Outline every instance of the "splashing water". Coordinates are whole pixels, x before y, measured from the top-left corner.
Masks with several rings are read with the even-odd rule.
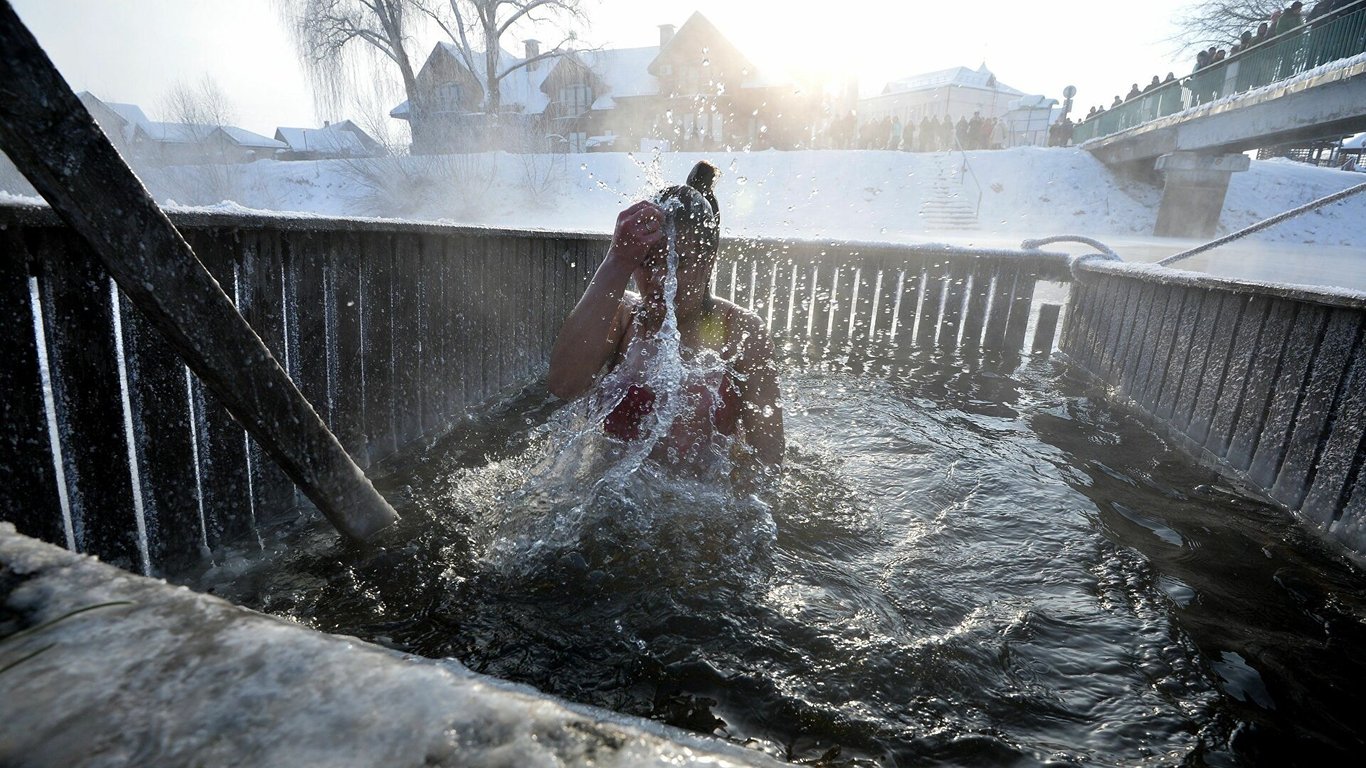
[[[657,332],[638,340],[644,369],[622,364],[602,378],[596,393],[585,398],[581,408],[564,408],[549,422],[543,456],[516,490],[493,506],[481,524],[484,554],[493,571],[519,582],[556,570],[591,571],[598,580],[626,564],[632,574],[644,565],[662,579],[692,581],[719,564],[710,556],[719,552],[729,571],[763,558],[777,532],[768,506],[755,496],[741,497],[731,488],[735,440],[716,433],[699,440],[692,416],[708,409],[698,395],[727,375],[736,376],[714,350],[684,351],[677,313],[679,284],[678,221],[681,202],[664,201],[667,268],[663,283],[663,318]],[[607,437],[603,423],[635,385],[654,393],[653,408],[643,416],[640,439],[625,441]],[[668,563],[671,573],[660,573],[650,563]],[[698,556],[701,541],[708,541],[707,556]]]

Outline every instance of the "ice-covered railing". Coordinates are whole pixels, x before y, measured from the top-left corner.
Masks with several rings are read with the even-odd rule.
[[[0,206],[0,309],[9,332],[0,337],[0,382],[6,415],[0,426],[0,516],[30,535],[103,558],[132,571],[167,574],[230,541],[251,541],[260,526],[307,506],[307,501],[222,408],[86,253],[87,245],[44,207]],[[471,408],[540,376],[556,333],[607,249],[605,235],[501,230],[400,222],[222,212],[171,212],[173,222],[349,454],[364,468],[460,424]],[[715,292],[761,314],[784,353],[804,357],[860,352],[887,354],[930,349],[1017,354],[1027,345],[1052,350],[1060,305],[1035,301],[1037,282],[1067,279],[1064,255],[863,243],[748,240],[724,242]]]
[[[1366,54],[1366,0],[1355,0],[1346,6],[1184,77],[1174,80],[1087,119],[1076,126],[1073,137],[1076,144],[1117,133],[1158,118],[1178,113],[1301,75],[1333,62]]]

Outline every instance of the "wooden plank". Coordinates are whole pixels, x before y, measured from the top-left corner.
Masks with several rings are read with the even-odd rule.
[[[348,454],[362,466],[369,466],[369,455],[366,434],[367,383],[365,374],[366,352],[363,315],[368,309],[362,281],[365,268],[361,234],[350,232],[331,234],[332,246],[327,254],[335,306],[335,379],[336,397],[334,405],[332,429]]]
[[[1299,308],[1297,304],[1277,299],[1273,303],[1259,341],[1238,415],[1237,423],[1226,459],[1235,469],[1245,470],[1250,466],[1270,405],[1283,354]]]
[[[1309,466],[1308,491],[1300,508],[1303,517],[1325,527],[1340,518],[1349,501],[1366,455],[1366,348],[1359,329],[1352,353],[1347,356],[1349,366],[1330,411],[1324,439],[1315,458]],[[1292,447],[1292,457],[1287,458],[1288,471],[1298,472],[1300,460],[1294,455]]]
[[[1033,295],[1037,276],[1023,270],[1018,270],[1014,288],[1010,297],[1010,315],[1007,321],[1004,343],[1006,351],[1015,354],[1022,352],[1032,309]]]
[[[782,347],[790,336],[791,330],[789,324],[796,313],[795,304],[797,300],[796,292],[799,269],[794,259],[785,258],[774,262],[775,277],[773,311],[772,321],[770,327],[770,335],[776,346]]]
[[[1134,324],[1125,351],[1126,355],[1120,378],[1120,391],[1132,400],[1134,391],[1139,385],[1140,376],[1146,374],[1146,370],[1141,367],[1146,347],[1150,340],[1155,317],[1160,318],[1156,305],[1160,295],[1157,290],[1158,286],[1146,281],[1141,286],[1135,307]]]
[[[730,276],[733,294],[732,301],[738,306],[752,311],[754,300],[752,289],[755,266],[751,251],[747,250],[738,254],[735,259],[730,262],[728,272]]]
[[[990,270],[986,261],[976,257],[972,261],[968,300],[962,320],[963,329],[961,343],[964,348],[974,350],[980,347],[983,334],[987,319],[987,313],[991,293]]]
[[[130,396],[134,421],[150,561],[153,573],[175,573],[201,558],[210,547],[201,495],[202,483],[195,457],[199,447],[191,441],[196,431],[191,423],[190,397],[184,364],[146,318],[123,300],[119,301]]]
[[[1036,354],[1048,354],[1052,352],[1056,333],[1061,306],[1057,304],[1042,303],[1039,309],[1039,316],[1031,346],[1031,353]]]
[[[421,351],[420,324],[420,297],[422,277],[422,260],[412,236],[407,234],[395,234],[391,241],[393,245],[392,280],[392,356],[394,391],[394,424],[396,431],[395,440],[399,451],[423,435],[422,406],[419,383]]]
[[[88,247],[69,231],[46,231],[29,248],[44,254],[39,276],[49,362],[73,520],[84,522],[76,530],[76,548],[127,570],[143,572],[145,561],[141,548],[123,419],[123,406],[112,330],[109,279],[88,252]]]
[[[768,251],[764,251],[759,255],[758,290],[762,298],[759,314],[763,320],[765,329],[771,339],[773,334],[774,322],[778,315],[778,305],[782,302],[785,310],[786,293],[779,294],[779,278],[791,274],[776,262]]]
[[[881,284],[879,298],[877,337],[877,348],[880,356],[889,356],[893,354],[901,331],[897,328],[901,321],[901,308],[899,304],[904,290],[902,282],[907,262],[900,259],[888,259],[882,266]]]
[[[1268,488],[1274,484],[1289,447],[1288,442],[1293,431],[1301,405],[1309,393],[1311,366],[1319,348],[1329,316],[1329,309],[1320,306],[1302,305],[1299,310],[1287,340],[1278,374],[1274,383],[1266,418],[1258,435],[1248,476],[1261,487]],[[1331,401],[1341,374],[1340,367],[1331,383],[1332,391],[1327,397]],[[1318,432],[1313,435],[1313,442],[1317,444]]]
[[[836,298],[833,316],[833,324],[830,340],[830,346],[848,349],[856,338],[861,317],[861,306],[868,296],[868,290],[865,286],[862,265],[857,262],[842,264],[839,294]]]
[[[1213,325],[1205,367],[1205,374],[1196,382],[1198,389],[1189,417],[1188,425],[1184,427],[1186,433],[1196,445],[1204,445],[1207,438],[1228,378],[1228,362],[1236,332],[1247,304],[1246,296],[1225,292],[1221,295],[1219,312]]]
[[[1141,369],[1134,391],[1130,394],[1143,409],[1150,412],[1154,404],[1153,392],[1161,383],[1166,373],[1166,364],[1171,348],[1171,333],[1174,329],[1184,295],[1184,288],[1165,285],[1160,287],[1155,299],[1149,332],[1146,336],[1140,364]]]
[[[424,400],[428,405],[431,422],[436,430],[445,433],[452,425],[456,406],[453,395],[455,382],[447,375],[451,350],[452,329],[447,292],[449,279],[446,237],[427,235],[421,241],[427,282],[424,300],[427,335],[424,341],[424,361],[426,365],[423,376],[427,393]]]
[[[1171,415],[1168,420],[1171,425],[1184,433],[1188,428],[1204,380],[1213,376],[1222,375],[1222,367],[1211,371],[1209,349],[1223,311],[1226,296],[1224,292],[1209,291],[1203,295],[1200,313],[1193,328],[1190,343],[1190,351],[1187,357],[1187,370],[1176,393]]]
[[[246,434],[233,417],[197,377],[192,377],[189,395],[198,440],[201,487],[205,512],[205,530],[208,548],[216,550],[227,542],[242,540],[255,535],[254,499],[246,450]],[[197,256],[237,307],[241,308],[241,268],[238,250],[241,246],[240,233],[230,234],[221,230],[190,232],[190,243]]]
[[[245,307],[244,316],[292,380],[298,381],[297,358],[290,343],[288,323],[288,284],[286,257],[282,250],[279,232],[254,230],[242,233],[242,295]],[[258,440],[252,439],[248,448],[255,504],[255,519],[258,524],[293,513],[296,505],[293,482],[263,452]]]
[[[1222,458],[1227,455],[1246,394],[1257,353],[1262,330],[1269,318],[1272,302],[1264,297],[1254,296],[1243,310],[1229,355],[1225,375],[1226,384],[1223,392],[1216,403],[1213,421],[1205,445],[1214,455]]]
[[[1082,367],[1086,366],[1078,340],[1084,327],[1084,319],[1086,315],[1086,305],[1091,296],[1091,290],[1088,284],[1080,281],[1073,281],[1069,287],[1067,301],[1069,309],[1063,327],[1061,344],[1063,353],[1075,364]]]
[[[1113,384],[1118,384],[1131,345],[1141,285],[1139,281],[1121,278],[1118,282],[1117,294],[1120,298],[1115,324],[1110,341],[1101,362],[1101,366],[1108,380]]]
[[[493,316],[494,306],[489,306],[489,299],[497,289],[497,283],[492,274],[493,246],[485,237],[471,243],[470,269],[476,291],[473,308],[475,320],[474,342],[479,347],[479,403],[487,403],[499,386],[499,352],[494,336],[497,332],[497,324]],[[582,287],[578,263],[583,257],[581,253],[575,253],[571,266],[571,273],[576,287]]]
[[[834,289],[838,289],[838,266],[828,262],[817,262],[813,264],[811,300],[809,304],[808,331],[808,349],[814,354],[820,354],[826,345],[829,333],[829,325],[834,298]]]
[[[1006,331],[1017,275],[1016,269],[1012,266],[998,263],[994,271],[992,292],[989,313],[981,347],[985,350],[1000,350],[1004,348]],[[1084,327],[1080,330],[1089,331],[1089,328]]]
[[[1195,327],[1200,323],[1202,314],[1206,311],[1206,307],[1215,305],[1216,301],[1208,291],[1192,289],[1186,289],[1183,310],[1175,330],[1173,346],[1169,360],[1167,376],[1157,396],[1156,417],[1168,422],[1176,406],[1177,396],[1188,374],[1191,346]]]
[[[0,337],[0,420],[0,519],[13,523],[20,533],[64,547],[70,545],[53,456],[35,332],[35,308],[31,302],[30,273],[38,267],[30,258],[18,228],[0,228],[0,327],[7,329]]]
[[[328,293],[329,269],[327,254],[330,238],[326,235],[307,233],[290,233],[284,238],[290,247],[287,262],[293,285],[288,317],[296,371],[296,384],[328,427],[335,433],[333,410],[335,390],[330,386],[329,360],[335,353],[333,341],[335,316]]]
[[[917,347],[927,349],[934,345],[938,336],[938,325],[942,310],[945,290],[944,285],[946,275],[935,265],[931,265],[926,269],[924,288],[920,308],[915,341]]]
[[[366,433],[371,465],[397,451],[395,417],[394,344],[392,283],[393,255],[389,234],[373,233],[367,235],[363,244],[364,259],[365,349],[364,363],[366,378]]]
[[[968,292],[969,274],[970,264],[955,260],[947,277],[945,288],[943,308],[936,344],[943,349],[956,349],[963,327],[964,305]]]
[[[1322,454],[1328,449],[1338,418],[1343,412],[1349,382],[1348,369],[1354,360],[1363,357],[1362,345],[1363,312],[1344,308],[1336,308],[1329,311],[1321,342],[1313,357],[1312,368],[1303,384],[1303,393],[1298,404],[1283,461],[1270,492],[1273,497],[1293,510],[1299,508],[1317,475]],[[1342,424],[1343,429],[1351,430],[1350,425]]]

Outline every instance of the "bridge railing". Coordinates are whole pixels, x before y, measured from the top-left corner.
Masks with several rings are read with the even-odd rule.
[[[1366,52],[1366,0],[1358,0],[1327,15],[1270,39],[1184,78],[1171,81],[1082,122],[1074,129],[1073,140],[1077,143],[1117,133],[1147,122],[1229,96],[1288,79],[1326,64]]]

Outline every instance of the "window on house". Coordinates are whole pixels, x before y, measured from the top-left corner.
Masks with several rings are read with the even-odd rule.
[[[460,111],[462,100],[462,87],[456,83],[444,83],[435,89],[436,110],[445,112]]]
[[[585,84],[575,84],[559,88],[559,100],[562,110],[567,114],[576,115],[588,111],[592,104],[593,96],[591,88]]]

